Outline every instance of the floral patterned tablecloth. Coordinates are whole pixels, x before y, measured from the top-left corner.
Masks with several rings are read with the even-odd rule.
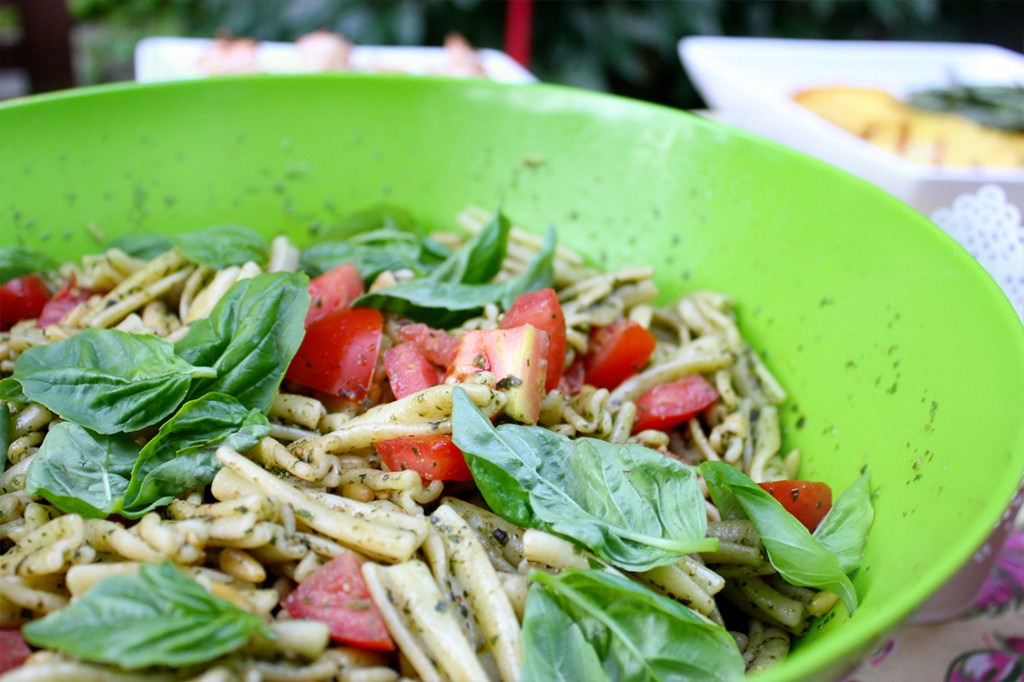
[[[956,620],[934,625],[904,625],[883,642],[879,647],[845,682],[1024,682],[1024,528],[1018,523],[998,557],[981,595],[971,610]]]

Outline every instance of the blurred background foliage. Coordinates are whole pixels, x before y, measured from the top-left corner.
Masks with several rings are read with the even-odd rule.
[[[531,69],[541,80],[618,93],[684,108],[703,106],[681,67],[676,50],[678,39],[688,35],[715,35],[841,39],[964,41],[999,44],[1021,52],[1024,47],[1024,1],[1012,0],[536,0]],[[398,45],[440,45],[448,31],[458,31],[477,47],[503,48],[506,3],[499,0],[70,0],[79,84],[131,79],[134,44],[147,35],[211,37],[219,35],[290,41],[317,28],[339,32],[357,44]]]

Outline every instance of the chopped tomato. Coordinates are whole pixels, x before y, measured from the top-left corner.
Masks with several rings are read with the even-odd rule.
[[[566,350],[566,325],[564,315],[554,289],[547,288],[518,296],[500,321],[499,328],[508,330],[528,323],[548,335],[548,360],[545,389],[551,391],[558,387],[564,370]]]
[[[310,281],[309,290],[311,297],[311,302],[305,324],[307,328],[316,321],[340,310],[348,309],[353,301],[365,292],[362,277],[353,263],[344,263]]]
[[[41,328],[60,323],[69,312],[80,304],[86,302],[95,292],[77,286],[76,276],[72,274],[62,286],[46,303],[38,317],[37,326]]]
[[[450,435],[433,435],[431,436],[411,436],[397,438],[376,443],[374,447],[377,453],[391,471],[414,470],[425,480],[466,481],[472,480],[472,475],[466,463],[462,451],[455,445]]]
[[[626,379],[640,371],[647,363],[656,345],[656,340],[653,334],[634,321],[621,320],[608,326],[591,329],[589,344],[589,351],[584,360],[586,370],[585,383],[601,388],[614,389]]]
[[[582,356],[577,356],[563,375],[559,385],[559,390],[565,395],[574,395],[581,390],[585,382],[585,371],[584,361]]]
[[[320,621],[327,625],[333,640],[361,648],[384,651],[395,651],[395,646],[384,624],[380,611],[372,599],[362,574],[360,562],[354,553],[347,552],[334,558],[316,570],[282,601],[282,605],[292,617]]]
[[[402,342],[385,351],[384,357],[384,366],[394,397],[398,399],[441,383],[441,377],[439,371],[423,354],[415,344],[407,342]]]
[[[459,339],[444,331],[435,329],[421,323],[411,323],[400,327],[399,334],[403,341],[414,343],[427,360],[439,366],[447,367],[454,358]]]
[[[827,483],[797,480],[781,480],[758,484],[781,503],[785,509],[795,516],[809,531],[813,532],[831,508],[832,502],[832,493]]]
[[[445,381],[463,381],[484,370],[493,373],[497,381],[496,387],[507,395],[504,413],[516,420],[528,424],[536,424],[539,418],[547,373],[547,336],[528,323],[511,329],[472,330],[464,333],[460,338],[455,357],[445,374]]]
[[[0,675],[21,666],[32,652],[18,629],[0,629],[0,652],[4,652],[0,656]]]
[[[26,275],[8,281],[0,287],[0,329],[6,330],[21,320],[35,318],[39,316],[50,297],[50,292],[43,279],[35,275]]]
[[[337,396],[359,401],[365,399],[372,383],[381,342],[383,321],[380,311],[368,308],[342,309],[316,321],[308,327],[304,338],[286,373],[286,378],[313,389]]]
[[[636,402],[637,413],[633,429],[634,433],[648,429],[667,431],[687,421],[716,401],[719,395],[716,389],[702,375],[689,375],[679,380],[656,386],[639,397]]]

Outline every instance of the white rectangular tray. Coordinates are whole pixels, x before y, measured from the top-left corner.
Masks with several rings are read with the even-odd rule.
[[[202,78],[207,75],[198,67],[198,60],[215,42],[207,39],[164,37],[149,37],[137,42],[134,55],[135,75],[138,82],[154,82],[185,79]],[[405,72],[415,74],[433,74],[442,70],[446,59],[444,49],[440,47],[414,47],[360,46],[353,47],[350,59],[353,70],[362,71]],[[257,67],[261,73],[300,73],[308,71],[298,61],[295,45],[291,42],[259,42],[256,52]],[[502,51],[480,48],[479,55],[486,74],[492,80],[511,83],[536,83],[534,76]]]
[[[792,94],[809,87],[844,85],[885,89],[899,98],[916,89],[948,86],[950,75],[970,84],[1024,84],[1024,56],[990,45],[906,42],[832,41],[709,37],[686,37],[679,42],[679,56],[697,88],[720,120],[783,143],[872,181],[925,214],[950,204],[957,195],[975,191],[984,183],[1001,185],[1012,203],[1024,206],[1024,169],[985,169],[933,167],[904,160],[875,147],[791,101]]]

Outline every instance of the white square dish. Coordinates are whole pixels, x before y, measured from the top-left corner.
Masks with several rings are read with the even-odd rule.
[[[826,86],[868,87],[884,90],[898,98],[918,89],[949,86],[950,76],[970,84],[1024,84],[1024,55],[991,45],[907,42],[835,41],[714,37],[686,37],[679,42],[679,55],[690,77],[719,120],[783,143],[869,180],[925,214],[951,203],[957,195],[973,192],[986,183],[1002,186],[1010,202],[1024,206],[1024,169],[995,169],[940,167],[911,162],[877,148],[795,103],[791,96],[806,88]]]
[[[201,78],[208,76],[200,67],[200,59],[214,44],[213,40],[195,38],[149,37],[137,42],[134,56],[135,74],[137,82],[155,82],[173,80]],[[355,45],[350,56],[351,68],[356,71],[401,72],[416,74],[436,74],[442,72],[447,57],[444,49],[440,47],[371,46]],[[311,70],[300,63],[295,43],[263,41],[258,44],[255,57],[258,70],[264,73],[302,73]],[[513,83],[534,83],[537,78],[503,52],[490,49],[478,49],[478,54],[487,77],[495,81]]]

